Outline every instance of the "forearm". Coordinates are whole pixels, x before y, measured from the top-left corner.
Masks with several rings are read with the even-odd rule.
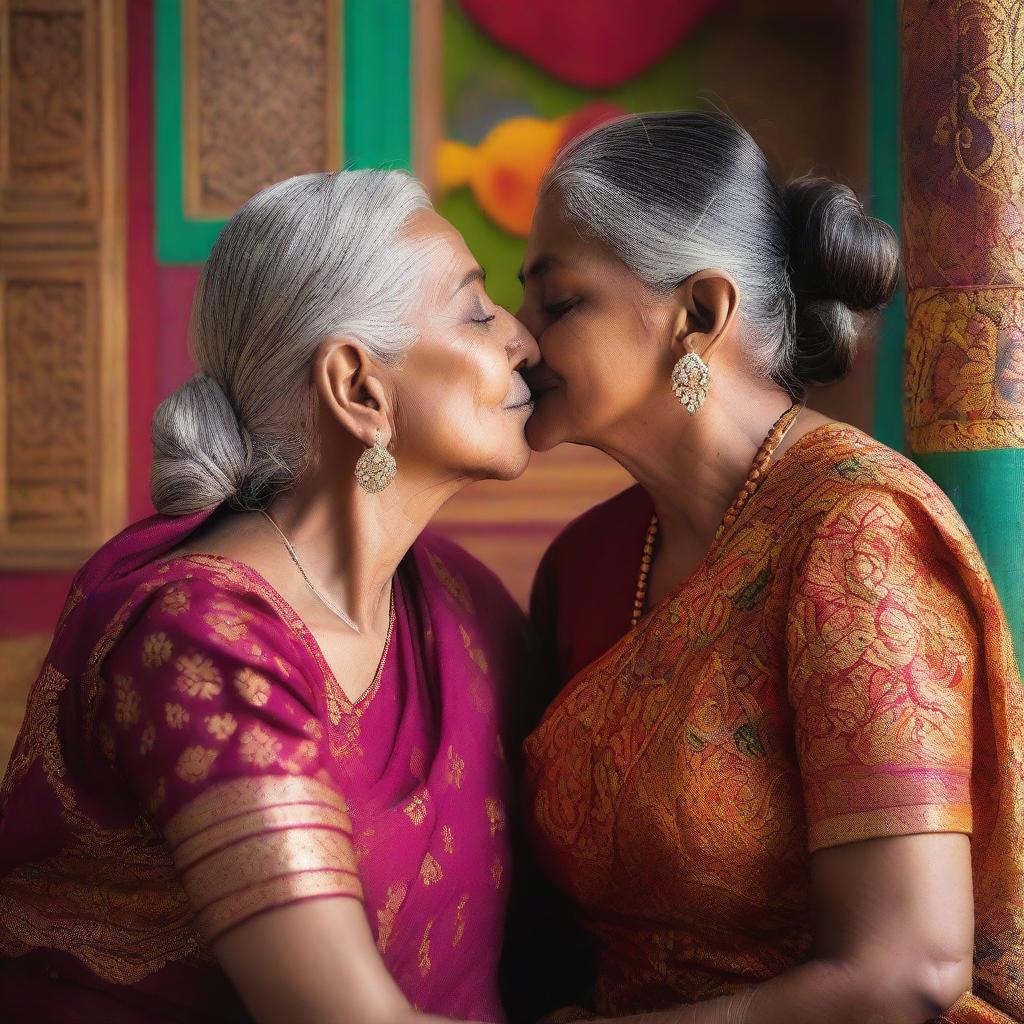
[[[942,1014],[970,984],[969,970],[961,963],[920,967],[909,965],[878,964],[817,960],[790,970],[772,980],[730,996],[658,1012],[617,1019],[616,1024],[818,1024],[826,1020],[833,1024],[865,1024],[870,1021],[882,1021],[886,1024],[922,1024]]]
[[[361,903],[347,898],[328,898],[297,903],[272,910],[250,920],[215,943],[213,949],[257,1024],[444,1024],[443,1019],[418,1012],[411,1005],[385,967],[374,942]]]

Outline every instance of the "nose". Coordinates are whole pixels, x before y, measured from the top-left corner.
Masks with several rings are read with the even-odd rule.
[[[539,363],[541,357],[538,345],[533,335],[519,320],[512,318],[513,326],[513,332],[506,346],[510,364],[514,370],[521,371],[534,367]]]

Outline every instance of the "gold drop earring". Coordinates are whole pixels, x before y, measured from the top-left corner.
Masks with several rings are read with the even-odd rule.
[[[671,378],[672,391],[683,406],[692,415],[696,414],[706,401],[709,385],[709,367],[699,355],[694,352],[688,352],[678,360],[674,367]]]
[[[378,428],[375,433],[374,444],[364,450],[358,459],[355,468],[355,477],[358,485],[368,493],[379,493],[388,487],[393,481],[397,472],[397,465],[394,457],[380,441],[382,431]]]

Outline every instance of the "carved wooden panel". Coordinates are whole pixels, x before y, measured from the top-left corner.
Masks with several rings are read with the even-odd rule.
[[[126,475],[123,157],[124,153],[124,0],[0,0],[0,275],[0,568],[71,568],[123,524]]]
[[[0,6],[3,16],[4,83],[0,121],[0,209],[5,219],[50,221],[56,216],[75,219],[95,215],[97,170],[95,138],[98,116],[99,91],[97,87],[96,46],[97,23],[95,5],[82,2],[29,2],[25,0],[5,0]]]
[[[189,217],[224,217],[261,188],[292,175],[340,167],[341,90],[340,75],[341,0],[183,0],[183,50],[185,209]]]
[[[98,493],[96,455],[100,447],[96,403],[97,352],[96,285],[91,268],[35,266],[0,270],[0,306],[3,310],[2,341],[5,393],[3,435],[6,455],[6,515],[9,538],[44,533],[87,530],[95,518]]]

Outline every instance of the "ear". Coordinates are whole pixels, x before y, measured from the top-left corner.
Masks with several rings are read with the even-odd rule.
[[[677,358],[688,352],[694,352],[707,363],[720,342],[728,333],[738,308],[739,292],[736,284],[729,274],[716,268],[695,272],[675,289],[678,310],[673,328],[672,346]]]
[[[391,439],[391,410],[384,384],[375,373],[377,368],[365,350],[349,338],[332,337],[325,340],[318,351],[313,370],[313,383],[325,410],[350,434],[368,447],[373,444],[377,429],[381,431],[381,443],[387,445]]]

